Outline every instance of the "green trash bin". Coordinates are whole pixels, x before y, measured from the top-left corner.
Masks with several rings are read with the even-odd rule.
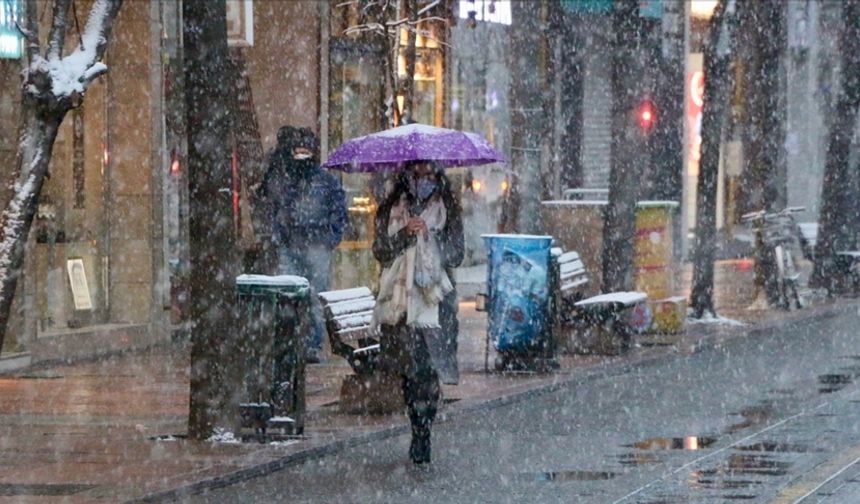
[[[310,314],[310,287],[306,278],[295,276],[244,275],[236,277],[237,305],[239,309],[239,360],[242,367],[240,410],[242,430],[251,429],[262,439],[267,433],[294,436],[303,434],[305,410],[305,387],[304,336],[311,327]]]

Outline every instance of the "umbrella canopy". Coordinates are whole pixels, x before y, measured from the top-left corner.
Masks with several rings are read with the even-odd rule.
[[[443,167],[454,167],[473,166],[505,161],[504,156],[500,153],[485,139],[474,133],[441,128],[422,124],[411,124],[348,140],[330,156],[324,167],[352,173],[366,173],[402,170],[404,164],[411,161],[433,161]]]

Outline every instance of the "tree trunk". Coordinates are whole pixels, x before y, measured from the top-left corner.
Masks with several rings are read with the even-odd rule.
[[[235,326],[234,308],[234,283],[237,267],[230,187],[232,182],[229,134],[229,95],[232,89],[229,79],[225,3],[202,0],[186,0],[183,4],[183,28],[188,144],[188,173],[190,201],[189,227],[191,272],[189,281],[191,294],[190,312],[192,321],[190,409],[188,429],[191,439],[208,438],[216,427],[232,428],[238,419],[227,406],[233,403],[229,394],[231,373],[230,359],[234,345],[230,337]]]
[[[633,283],[635,218],[638,189],[636,163],[639,155],[645,144],[644,132],[638,130],[635,114],[637,103],[637,84],[636,63],[638,2],[634,0],[624,0],[615,2],[613,14],[613,79],[612,158],[609,185],[608,205],[604,217],[603,242],[603,292],[632,290]]]
[[[683,202],[684,169],[684,159],[687,153],[684,143],[685,68],[686,53],[684,44],[685,20],[685,0],[664,0],[663,4],[661,61],[657,92],[658,118],[654,135],[654,158],[657,162],[654,170],[656,174],[650,199]],[[672,239],[673,247],[673,255],[680,263],[683,238],[682,230],[685,227],[680,216],[673,219]]]
[[[517,233],[521,232],[532,233],[538,232],[540,212],[541,182],[539,178],[542,168],[542,140],[546,115],[552,112],[544,109],[543,89],[540,56],[547,56],[542,49],[540,24],[543,1],[524,2],[520,1],[511,4],[514,25],[511,29],[510,44],[511,58],[510,63],[511,75],[515,76],[510,85],[511,135],[510,186],[503,204],[501,223],[504,232]]]
[[[849,154],[860,102],[860,3],[854,0],[843,3],[845,25],[841,37],[841,88],[836,99],[835,114],[830,120],[821,202],[820,226],[815,253],[815,267],[813,275],[813,283],[831,292],[840,286],[836,281],[838,273],[835,266],[836,252],[843,249],[853,249],[857,246],[855,234],[858,223],[853,219],[852,205],[860,196],[855,190],[846,189],[846,181],[850,180],[849,171]]]
[[[56,137],[66,111],[40,115],[37,102],[24,102],[21,120],[21,131],[18,158],[13,172],[9,174],[8,180],[13,181],[13,188],[0,221],[2,225],[2,236],[0,244],[0,329],[0,351],[8,324],[18,280],[21,275],[24,259],[25,248],[38,203],[38,198],[48,170]]]
[[[755,2],[739,2],[743,20],[743,36],[749,56],[745,74],[746,126],[744,133],[745,167],[744,173],[745,201],[743,212],[763,210],[776,212],[785,201],[784,150],[784,137],[783,133],[785,115],[779,112],[780,104],[785,102],[781,98],[780,73],[783,69],[780,61],[786,45],[781,21],[786,3],[779,0],[763,0]],[[757,292],[765,294],[770,302],[775,302],[778,296],[774,273],[775,265],[762,242],[757,242],[755,283]]]
[[[724,29],[725,6],[722,0],[718,5],[712,18],[704,53],[705,84],[702,115],[700,168],[697,186],[696,235],[693,263],[694,269],[691,302],[695,318],[700,318],[707,312],[715,314],[713,299],[714,275],[714,260],[716,244],[716,230],[717,190],[722,127],[729,87],[728,76],[729,57],[718,55],[717,48],[721,33]]]
[[[406,70],[406,75],[402,78],[400,94],[404,101],[402,111],[401,124],[408,124],[414,122],[413,114],[415,87],[414,76],[415,72],[417,48],[416,50],[417,34],[407,30],[407,42],[404,55]],[[417,0],[406,0],[405,6],[406,10],[405,17],[409,19],[413,22],[417,20]],[[419,28],[415,26],[416,31]]]
[[[92,6],[80,44],[75,48],[74,61],[64,60],[64,44],[69,1],[55,1],[45,56],[40,55],[41,50],[36,0],[28,0],[26,4],[25,27],[27,65],[23,71],[22,102],[19,143],[15,166],[6,176],[7,189],[3,191],[3,212],[0,216],[0,313],[0,352],[9,321],[12,304],[24,261],[25,247],[36,211],[40,192],[49,168],[53,148],[60,125],[68,111],[82,104],[84,94],[91,82],[107,71],[107,67],[100,63],[111,34],[113,22],[121,7],[123,0],[97,0]],[[67,62],[66,70],[76,74],[66,76],[74,84],[56,86],[48,63],[61,65]]]

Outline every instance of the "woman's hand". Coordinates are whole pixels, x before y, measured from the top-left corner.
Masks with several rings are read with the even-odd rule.
[[[418,233],[422,233],[426,236],[428,233],[428,229],[425,222],[422,218],[418,217],[412,217],[407,221],[406,228],[409,233],[413,235],[417,235]]]

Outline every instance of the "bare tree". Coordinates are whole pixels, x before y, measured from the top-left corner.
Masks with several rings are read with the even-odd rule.
[[[636,60],[638,25],[638,2],[634,0],[623,0],[615,3],[613,14],[613,71],[612,154],[608,201],[604,217],[603,242],[603,288],[605,292],[631,290],[633,285],[634,243],[636,202],[638,192],[637,161],[644,144],[644,133],[637,130],[635,115],[638,99]]]
[[[849,154],[860,103],[860,2],[850,0],[843,3],[843,17],[845,24],[841,37],[841,87],[837,96],[834,116],[830,120],[829,129],[828,148],[826,152],[825,169],[822,191],[822,206],[820,218],[820,229],[816,246],[813,280],[816,285],[826,288],[831,292],[837,287],[836,252],[841,248],[854,248],[856,244],[856,223],[851,204],[858,198],[857,190],[846,190],[846,181],[850,180],[849,171]]]
[[[376,35],[382,39],[386,50],[385,66],[385,104],[386,115],[390,127],[412,121],[414,101],[414,78],[416,59],[416,46],[417,36],[432,38],[434,34],[426,28],[430,22],[447,22],[446,15],[441,12],[448,3],[441,0],[370,0],[350,0],[339,4],[337,8],[355,8],[359,16],[359,22],[345,30],[345,35],[364,34]],[[399,74],[398,63],[403,35],[407,36],[404,54],[406,74],[401,78]],[[404,97],[402,111],[398,109],[398,96]]]
[[[8,324],[11,307],[23,263],[25,246],[37,206],[38,197],[47,174],[53,148],[60,125],[68,112],[82,104],[86,92],[91,83],[109,69],[101,61],[111,36],[112,25],[124,0],[94,0],[84,30],[80,36],[78,45],[67,55],[64,50],[72,0],[54,0],[50,27],[45,47],[41,44],[37,0],[25,0],[25,14],[23,24],[18,26],[25,39],[26,56],[24,60],[19,140],[15,166],[4,176],[4,184],[11,189],[3,193],[3,212],[0,216],[0,333],[0,350]]]
[[[705,84],[703,104],[701,132],[702,137],[700,170],[697,184],[696,239],[693,261],[693,282],[691,300],[694,316],[699,319],[707,312],[715,314],[713,299],[716,232],[717,188],[721,139],[726,107],[731,87],[729,75],[730,53],[728,49],[731,23],[730,17],[734,10],[734,0],[729,0],[728,5],[722,0],[718,3],[711,19],[708,36],[705,42],[704,53]]]

